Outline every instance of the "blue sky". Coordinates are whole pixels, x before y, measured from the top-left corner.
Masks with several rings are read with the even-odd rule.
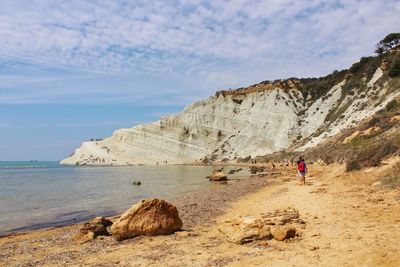
[[[122,127],[130,127],[138,123],[156,120],[163,114],[169,114],[179,111],[183,106],[212,94],[219,89],[240,87],[266,80],[289,77],[307,77],[325,75],[336,69],[346,68],[362,56],[371,55],[375,44],[388,33],[399,31],[400,2],[396,0],[372,1],[260,0],[214,1],[187,0],[161,1],[72,0],[68,1],[46,0],[1,0],[0,25],[0,160],[59,160],[71,153],[82,141],[92,137],[103,137]]]

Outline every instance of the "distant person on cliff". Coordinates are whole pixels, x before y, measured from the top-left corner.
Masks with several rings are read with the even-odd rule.
[[[297,168],[300,179],[300,185],[305,185],[305,178],[307,171],[307,167],[305,161],[301,156],[297,162]]]

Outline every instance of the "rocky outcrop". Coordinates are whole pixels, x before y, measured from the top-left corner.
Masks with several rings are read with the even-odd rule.
[[[385,70],[372,61],[356,70],[343,71],[320,78],[306,79],[289,79],[284,81],[266,82],[235,90],[218,91],[216,95],[187,106],[183,111],[175,115],[163,117],[159,121],[126,129],[116,130],[111,137],[98,141],[85,142],[68,158],[62,161],[61,164],[87,165],[172,164],[217,161],[234,161],[264,155],[289,148],[301,151],[315,146],[330,137],[374,114],[400,93],[397,82],[393,82],[395,78],[389,78]]]
[[[279,241],[283,241],[286,239],[292,238],[295,237],[296,233],[296,229],[293,227],[289,226],[285,226],[279,227],[280,226],[272,228],[271,233],[274,239],[278,240]]]
[[[134,205],[124,213],[121,216],[117,221],[115,221],[111,227],[111,233],[114,238],[119,241],[141,235],[146,235],[150,236],[157,235],[162,235],[174,233],[175,231],[180,230],[183,224],[178,214],[178,211],[174,205],[170,204],[163,200],[157,199],[153,199],[149,200],[144,200]]]
[[[269,225],[264,224],[262,220],[251,217],[246,217],[244,218],[231,220],[225,222],[226,224],[221,226],[218,228],[219,232],[223,235],[225,239],[232,243],[241,244],[258,240],[271,239],[272,235],[271,234]]]
[[[79,233],[72,240],[76,243],[82,244],[90,241],[94,239],[98,236],[102,236],[102,235],[106,236],[110,235],[108,229],[113,223],[109,220],[103,217],[96,217],[89,222],[85,223],[83,227],[79,230]]]
[[[210,181],[226,181],[227,179],[227,175],[222,172],[214,172],[213,174],[209,176]]]
[[[296,227],[305,223],[300,219],[298,211],[291,208],[283,210],[277,210],[263,214],[258,218],[247,216],[225,221],[222,225],[218,227],[219,231],[227,241],[238,244],[243,244],[249,242],[274,239],[279,241],[283,241],[287,239],[294,238],[297,234]]]

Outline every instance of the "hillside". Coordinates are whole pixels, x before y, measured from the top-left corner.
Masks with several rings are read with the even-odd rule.
[[[215,95],[190,105],[178,114],[164,117],[155,122],[130,128],[116,130],[112,136],[101,141],[84,142],[70,157],[62,161],[61,164],[97,165],[161,164],[165,163],[172,164],[217,161],[239,161],[285,150],[295,152],[313,148],[348,129],[356,127],[362,122],[381,111],[400,94],[400,78],[393,69],[400,59],[400,51],[395,49],[379,56],[363,58],[347,70],[335,71],[331,74],[320,78],[308,78],[304,79],[292,78],[284,80],[267,81],[244,88],[218,91]]]

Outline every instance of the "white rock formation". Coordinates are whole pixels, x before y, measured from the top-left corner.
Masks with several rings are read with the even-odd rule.
[[[325,94],[316,99],[304,99],[295,82],[287,81],[288,86],[282,88],[279,84],[258,85],[238,90],[224,92],[187,106],[182,112],[172,116],[163,117],[160,121],[144,125],[138,125],[132,128],[116,130],[112,136],[101,141],[84,142],[80,148],[76,149],[72,156],[62,161],[61,164],[98,165],[160,164],[165,162],[169,164],[188,163],[204,159],[220,160],[227,159],[231,160],[242,157],[263,155],[288,148],[297,143],[303,143],[296,148],[300,150],[317,145],[327,137],[335,134],[357,122],[373,114],[381,108],[397,94],[399,90],[392,92],[385,87],[374,86],[382,75],[382,71],[379,67],[374,76],[367,82],[370,92],[362,97],[358,95],[344,95],[342,91],[345,80],[335,85]],[[327,122],[327,117],[333,110],[341,110],[339,117]],[[239,91],[245,89],[245,93]]]

